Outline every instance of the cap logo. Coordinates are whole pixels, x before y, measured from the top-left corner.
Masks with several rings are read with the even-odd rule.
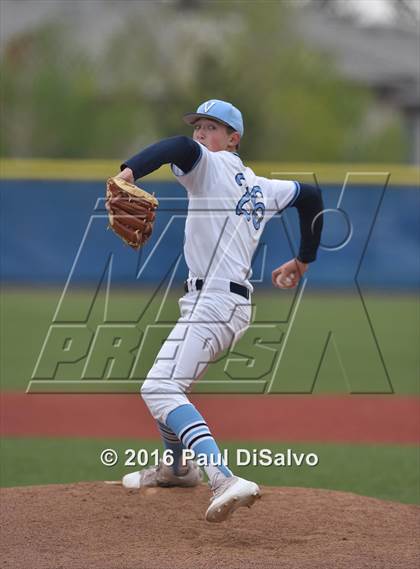
[[[204,103],[204,112],[207,113],[208,113],[211,108],[216,104],[216,101],[208,101]]]

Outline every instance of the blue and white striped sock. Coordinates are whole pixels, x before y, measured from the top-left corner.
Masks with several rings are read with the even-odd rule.
[[[215,488],[222,478],[234,476],[221,458],[221,452],[206,423],[202,416],[192,404],[184,404],[170,412],[166,420],[166,424],[173,432],[187,449],[193,450],[196,454],[205,455],[207,458],[204,468],[209,479],[211,486]]]
[[[184,446],[172,430],[164,424],[158,421],[157,423],[161,436],[164,446],[165,450],[170,450],[174,459],[172,467],[174,474],[179,475],[185,474],[188,470],[186,466],[181,464],[182,452]]]

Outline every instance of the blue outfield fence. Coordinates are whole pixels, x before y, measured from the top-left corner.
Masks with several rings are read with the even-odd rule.
[[[104,181],[31,180],[3,179],[1,183],[1,276],[4,283],[64,285],[69,277],[74,284],[97,284],[108,268],[114,284],[148,286],[172,275],[176,284],[185,279],[187,270],[182,254],[187,203],[185,190],[175,181],[148,181],[142,184],[144,188],[155,193],[161,202],[152,238],[143,250],[136,252],[122,244],[107,228],[107,219],[104,204]],[[338,211],[337,204],[343,191],[341,183],[321,185],[326,208],[323,244],[318,260],[310,269],[309,284],[317,288],[354,288],[355,278],[361,287],[388,289],[396,288],[411,290],[419,286],[420,272],[419,260],[420,204],[419,193],[414,185],[389,186],[365,184],[347,185]],[[257,288],[271,285],[271,271],[296,253],[299,238],[297,210],[290,208],[267,224],[253,262],[253,283]]]

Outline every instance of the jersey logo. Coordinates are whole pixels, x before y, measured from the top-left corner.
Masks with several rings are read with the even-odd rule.
[[[207,113],[208,113],[211,108],[216,104],[216,101],[214,101],[210,100],[210,101],[205,102],[203,106],[204,106],[204,112]]]
[[[244,215],[248,223],[251,219],[255,229],[258,230],[264,217],[265,211],[265,205],[263,201],[263,193],[260,186],[256,185],[249,189],[249,187],[245,185],[246,190],[236,205],[236,215]],[[244,174],[240,173],[235,176],[235,180],[238,185],[242,187],[242,183],[245,179]]]

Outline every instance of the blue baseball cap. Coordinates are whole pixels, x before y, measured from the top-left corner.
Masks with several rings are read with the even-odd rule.
[[[232,128],[242,136],[244,132],[243,120],[241,112],[234,106],[230,103],[222,100],[212,99],[200,104],[195,113],[188,113],[184,115],[183,119],[187,124],[192,125],[200,118],[207,118],[215,120]]]

